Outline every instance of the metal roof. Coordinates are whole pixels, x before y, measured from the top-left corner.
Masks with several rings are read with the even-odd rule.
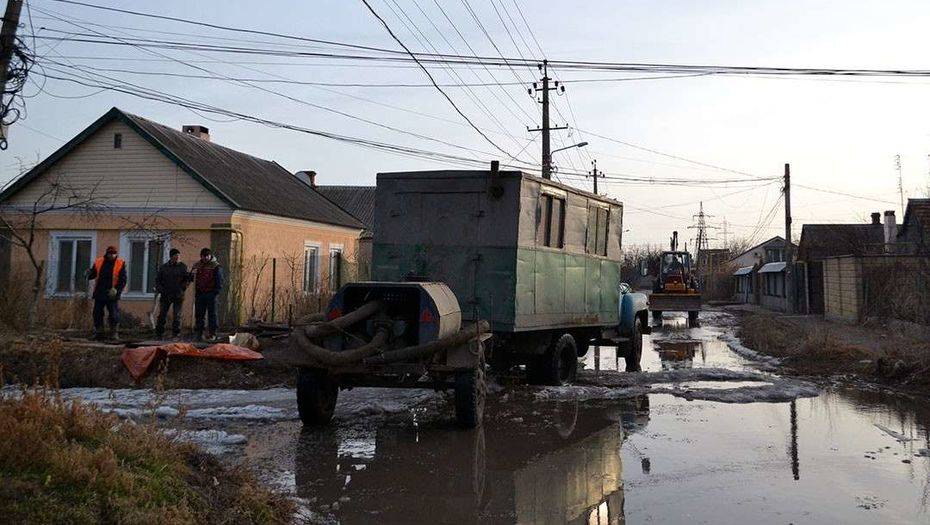
[[[787,262],[772,262],[764,265],[759,269],[758,273],[778,273],[784,271],[787,265]]]
[[[751,274],[753,270],[753,266],[747,266],[737,269],[733,274],[734,276],[738,276],[747,275]]]
[[[373,230],[376,189],[374,186],[349,186],[327,185],[317,185],[314,189],[365,224],[367,230]]]

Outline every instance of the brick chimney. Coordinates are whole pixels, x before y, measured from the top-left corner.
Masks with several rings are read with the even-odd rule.
[[[887,253],[893,253],[898,229],[897,227],[895,213],[893,210],[888,210],[884,212],[884,229],[885,251]]]
[[[299,171],[294,175],[299,179],[306,184],[312,187],[316,187],[315,180],[316,172],[312,170],[305,170]]]
[[[209,129],[202,125],[183,125],[182,128],[182,132],[193,136],[209,142],[210,140]]]
[[[880,225],[881,223],[881,214],[878,212],[873,212],[871,215],[871,224],[874,225]]]

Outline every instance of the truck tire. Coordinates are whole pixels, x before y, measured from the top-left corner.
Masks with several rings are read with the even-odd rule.
[[[627,372],[638,372],[642,371],[641,365],[642,349],[643,345],[642,340],[642,321],[640,317],[637,317],[634,323],[631,337],[629,351],[624,357]]]
[[[699,311],[688,311],[688,317],[687,328],[695,328],[699,326]]]
[[[558,386],[573,382],[577,375],[577,347],[574,337],[570,334],[564,334],[555,341],[546,351],[543,355],[538,356],[527,365],[527,371],[529,382],[534,384]]]
[[[475,428],[483,418],[483,413],[486,393],[483,374],[479,368],[456,373],[454,387],[454,398],[456,419],[459,426],[466,429]]]
[[[328,424],[332,419],[338,396],[338,385],[324,369],[300,368],[298,372],[297,385],[297,402],[300,419],[305,426],[322,426]]]

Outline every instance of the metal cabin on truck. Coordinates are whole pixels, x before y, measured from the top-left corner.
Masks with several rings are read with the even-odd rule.
[[[359,386],[427,386],[455,389],[458,420],[470,427],[480,415],[479,397],[485,359],[498,371],[524,364],[531,384],[562,384],[576,377],[578,359],[592,345],[615,346],[627,362],[627,371],[639,370],[643,333],[649,332],[647,298],[620,283],[622,204],[617,201],[517,171],[498,171],[494,162],[491,169],[381,173],[377,177],[375,228],[370,282],[348,284],[335,295],[328,308],[327,318],[348,326],[352,315],[356,333],[346,334],[344,327],[327,332],[326,349],[304,343],[302,348],[331,363],[313,367],[304,391],[313,391],[322,381],[329,388]],[[345,356],[358,354],[367,356],[346,364]],[[455,347],[436,349],[443,340],[456,343]],[[322,418],[304,418],[305,423],[328,419],[324,411]],[[377,335],[377,326],[388,326],[386,335]],[[470,332],[476,335],[467,341],[458,335]],[[322,328],[312,328],[313,335],[323,334]],[[335,357],[324,352],[345,353]]]

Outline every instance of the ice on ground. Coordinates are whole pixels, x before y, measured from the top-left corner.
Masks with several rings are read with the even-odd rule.
[[[745,358],[758,363],[760,369],[768,371],[773,371],[782,361],[778,358],[766,355],[751,349],[742,344],[738,337],[728,332],[724,332],[716,336],[722,341],[726,343],[733,352]]]
[[[803,397],[814,397],[820,394],[820,387],[811,383],[755,372],[713,368],[696,368],[631,374],[614,372],[603,372],[596,377],[592,371],[580,375],[581,386],[543,387],[535,392],[537,399],[570,399],[585,400],[626,398],[644,394],[668,394],[691,400],[702,400],[729,403],[784,402]]]
[[[162,432],[169,437],[177,441],[190,442],[197,445],[207,452],[215,455],[219,455],[234,451],[237,445],[242,445],[247,443],[247,437],[241,434],[231,434],[221,430],[215,430],[211,429],[203,430],[192,430],[166,429]]]
[[[915,439],[907,436],[898,432],[892,430],[882,424],[874,423],[874,426],[881,430],[898,441],[903,443],[905,442],[914,441]]]

